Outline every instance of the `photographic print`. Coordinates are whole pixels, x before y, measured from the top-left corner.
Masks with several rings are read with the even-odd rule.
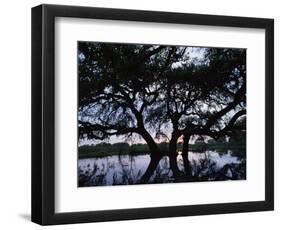
[[[46,225],[172,217],[236,213],[274,210],[274,19],[182,13],[42,4],[32,8],[31,38],[32,50],[32,82],[31,86],[32,92],[32,142],[31,151],[32,159],[31,220],[37,224]]]
[[[77,57],[78,73],[78,187],[147,184],[213,181],[246,180],[246,49],[236,48],[197,47],[147,44],[130,44],[78,41]]]

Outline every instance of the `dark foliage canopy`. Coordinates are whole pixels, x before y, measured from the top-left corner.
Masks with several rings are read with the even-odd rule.
[[[170,138],[172,134],[180,135],[206,135],[216,139],[230,132],[239,118],[246,114],[246,50],[242,49],[218,48],[195,48],[176,46],[117,44],[78,42],[79,106],[79,134],[80,138],[103,140],[114,135],[131,135],[135,133],[144,137],[149,133],[154,133],[156,137],[165,136]]]

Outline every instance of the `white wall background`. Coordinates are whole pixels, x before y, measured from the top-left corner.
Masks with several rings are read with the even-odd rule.
[[[31,96],[30,89],[30,43],[30,23],[31,19],[30,8],[42,3],[78,5],[103,7],[166,11],[244,16],[275,18],[275,130],[275,212],[248,213],[191,217],[116,222],[68,225],[67,229],[90,229],[94,228],[105,229],[148,229],[152,228],[163,229],[179,228],[184,229],[246,229],[257,229],[273,228],[281,223],[281,166],[281,140],[281,124],[279,118],[281,114],[281,94],[279,89],[281,82],[279,77],[280,71],[279,65],[281,50],[280,42],[281,32],[281,19],[279,1],[275,0],[252,1],[238,0],[227,1],[223,0],[198,0],[194,1],[182,0],[143,0],[139,1],[121,0],[97,0],[93,1],[81,0],[60,0],[43,2],[35,0],[22,1],[18,0],[1,1],[0,21],[1,25],[0,46],[0,64],[1,68],[0,99],[1,104],[0,121],[1,148],[0,159],[0,180],[1,184],[0,195],[0,223],[1,229],[39,229],[39,226],[30,222],[30,188],[31,184],[30,175],[31,168],[30,145],[30,126],[31,122],[30,113],[31,107],[30,100]],[[54,226],[53,229],[63,229],[67,226]]]

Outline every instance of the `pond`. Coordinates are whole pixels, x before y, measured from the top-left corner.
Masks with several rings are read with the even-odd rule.
[[[154,173],[150,178],[149,183],[168,183],[190,181],[210,181],[233,180],[242,180],[246,179],[246,161],[245,154],[235,152],[228,150],[227,152],[221,153],[214,151],[207,151],[203,153],[195,152],[189,152],[189,159],[192,171],[192,177],[178,179],[172,177],[172,172],[169,167],[169,159],[166,155],[161,159]],[[96,158],[78,159],[78,183],[79,187],[94,186],[117,185],[121,185],[136,184],[140,179],[149,164],[150,158],[149,154],[130,156],[128,155],[116,155]],[[184,171],[183,160],[180,152],[177,158],[178,166],[181,171]]]

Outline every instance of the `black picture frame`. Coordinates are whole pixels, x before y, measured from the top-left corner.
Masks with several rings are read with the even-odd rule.
[[[121,220],[186,216],[259,211],[274,210],[274,20],[270,19],[239,17],[193,14],[116,9],[52,5],[41,5],[32,8],[32,207],[31,211],[33,222],[43,225],[63,224]],[[265,118],[265,197],[264,201],[196,205],[129,209],[64,213],[55,213],[55,107],[55,48],[54,43],[55,29],[55,17],[63,17],[97,19],[119,20],[145,22],[202,25],[265,29],[265,95]]]

